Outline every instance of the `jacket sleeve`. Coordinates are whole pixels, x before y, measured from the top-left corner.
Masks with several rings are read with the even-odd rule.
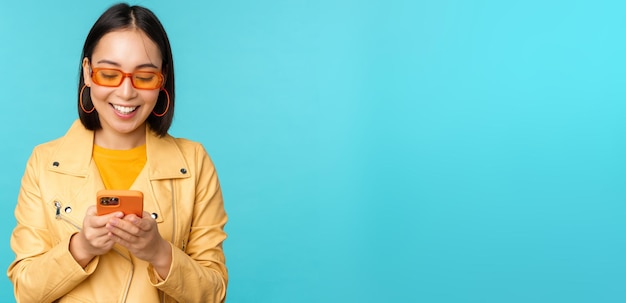
[[[45,204],[42,200],[39,184],[39,171],[44,168],[35,149],[28,162],[22,181],[15,213],[17,224],[11,236],[11,246],[16,256],[15,260],[9,266],[7,274],[13,284],[15,297],[18,302],[51,302],[66,294],[90,275],[95,269],[98,262],[97,257],[84,269],[75,261],[69,251],[70,236],[55,243],[47,225]]]
[[[222,194],[216,171],[213,164],[205,150],[200,145],[196,151],[196,190],[190,234],[187,242],[184,246],[184,251],[172,244],[172,262],[168,277],[161,279],[152,266],[148,266],[148,274],[153,285],[178,302],[196,302],[217,303],[225,300],[228,277],[222,243],[226,238],[224,227],[227,221],[227,217],[224,207]]]

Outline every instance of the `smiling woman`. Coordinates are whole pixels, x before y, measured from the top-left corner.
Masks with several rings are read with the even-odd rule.
[[[99,130],[102,126],[100,116],[107,113],[96,110],[94,114],[83,112],[83,108],[96,108],[99,99],[121,107],[132,108],[133,103],[119,101],[121,99],[135,98],[153,103],[145,105],[135,121],[144,121],[159,135],[165,135],[171,124],[174,114],[175,94],[174,67],[171,49],[168,37],[160,23],[149,10],[136,9],[129,14],[124,12],[109,15],[105,14],[95,23],[86,39],[82,53],[82,70],[79,82],[79,116],[84,125],[91,130]],[[109,81],[103,82],[106,75],[98,72],[103,68],[115,69],[124,74],[132,73],[131,82],[125,84],[126,77],[120,77],[115,86]],[[155,73],[161,81],[150,86],[139,84],[143,72]],[[146,114],[154,110],[158,115],[153,116]],[[118,98],[113,103],[105,98]]]
[[[108,9],[94,24],[84,44],[79,84],[78,107],[79,118],[64,136],[35,148],[29,160],[22,182],[15,213],[17,224],[11,238],[11,247],[17,256],[8,269],[17,301],[31,302],[222,302],[225,297],[228,278],[222,244],[226,237],[224,227],[227,221],[221,190],[214,165],[201,144],[168,135],[174,112],[174,71],[169,41],[161,23],[151,11],[143,7],[120,4]],[[96,209],[97,193],[104,188],[120,193],[130,190],[142,192],[144,213],[140,215],[118,211],[100,215]]]
[[[101,129],[96,129],[96,144],[102,147],[114,149],[129,149],[145,142],[145,130],[139,126],[145,123],[155,107],[159,93],[166,90],[161,88],[163,77],[161,73],[163,61],[158,46],[141,30],[134,28],[111,31],[104,35],[97,44],[91,56],[85,56],[83,60],[83,77],[86,87],[90,89],[92,107],[98,115]],[[81,110],[85,105],[80,101]],[[124,138],[123,142],[119,137]]]

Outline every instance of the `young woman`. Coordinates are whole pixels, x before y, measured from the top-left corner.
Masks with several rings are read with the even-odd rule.
[[[108,9],[96,22],[87,36],[82,53],[78,100],[79,121],[75,122],[63,137],[36,147],[27,164],[15,212],[17,223],[11,238],[11,246],[17,257],[7,270],[18,302],[222,302],[226,296],[227,274],[222,246],[226,236],[223,228],[227,221],[219,183],[214,166],[203,147],[198,143],[168,135],[174,112],[174,69],[169,41],[161,24],[154,14],[146,8],[119,4]],[[98,216],[96,208],[96,193],[102,189],[129,189],[141,191],[144,197],[143,216],[116,212]]]

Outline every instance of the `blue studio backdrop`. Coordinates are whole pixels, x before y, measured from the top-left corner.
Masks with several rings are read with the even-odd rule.
[[[229,218],[225,248],[230,277],[228,302],[282,303],[339,302],[521,302],[626,302],[626,90],[626,2],[622,1],[373,0],[191,1],[134,1],[153,10],[164,24],[173,46],[177,83],[177,108],[171,135],[203,142],[218,168]],[[8,242],[15,222],[13,211],[27,158],[35,145],[61,136],[76,118],[76,93],[82,44],[94,20],[114,1],[0,1],[0,104],[2,173],[0,177],[0,267],[4,272],[14,257]],[[11,302],[12,286],[7,277],[0,279],[1,300]]]

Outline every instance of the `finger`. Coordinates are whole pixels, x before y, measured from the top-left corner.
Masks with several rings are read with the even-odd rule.
[[[141,230],[145,232],[149,232],[150,231],[156,227],[156,221],[152,218],[149,216],[148,216],[140,219],[138,224],[137,225]]]
[[[103,227],[105,226],[107,222],[109,222],[115,218],[119,218],[118,219],[123,217],[123,213],[119,211],[118,211],[116,212],[115,212],[99,216],[94,216],[91,222],[95,225],[93,226]]]
[[[112,237],[116,237],[110,233],[108,233],[103,237],[99,238],[89,243],[93,250],[94,249],[95,249],[94,253],[98,255],[103,254],[109,251],[113,246],[116,243]]]
[[[87,207],[86,215],[91,216],[98,216],[97,211],[97,209],[95,205],[94,205]],[[119,217],[119,218],[123,217],[123,213],[121,211],[118,211],[99,216],[100,217],[107,217],[112,216]]]
[[[88,235],[85,235],[85,249],[92,254],[96,255],[100,255],[110,250],[115,243],[113,240],[111,235],[108,232],[103,235],[95,237],[92,237]]]
[[[109,235],[112,239],[117,238],[121,238],[127,241],[132,241],[135,237],[133,234],[129,233],[124,230],[114,227],[111,226],[110,228]],[[110,226],[108,225],[107,225],[108,227]]]
[[[86,237],[90,239],[94,239],[106,236],[109,231],[106,227],[108,221],[102,222],[102,218],[96,217],[86,217],[83,223],[83,228],[82,230]]]
[[[132,248],[138,245],[142,245],[140,243],[141,238],[137,236],[128,233],[120,229],[114,228],[110,233],[110,239],[115,243],[117,243],[128,249],[132,252],[135,250]]]
[[[119,244],[124,247],[130,250],[133,250],[130,248],[132,248],[131,244],[135,242],[134,241],[125,239],[124,237],[118,236],[114,234],[112,234],[111,237],[111,241],[113,241],[115,243]]]
[[[124,220],[131,222],[143,231],[150,231],[153,227],[155,220],[151,218],[151,217],[148,212],[144,212],[144,214],[143,218],[141,217],[136,216],[135,214],[131,214],[124,217]]]
[[[138,225],[140,222],[141,218],[134,214],[130,214],[125,216],[124,216],[123,220],[130,222],[133,224]]]
[[[109,232],[109,230],[105,228],[86,228],[84,231],[85,238],[91,241],[97,241],[100,239],[106,239],[107,235]]]
[[[97,209],[95,205],[94,205],[87,207],[86,215],[91,216],[97,216]]]
[[[141,230],[136,224],[128,220],[124,219],[117,218],[115,217],[116,218],[111,218],[107,224],[109,230],[113,230],[118,229],[130,234],[135,235],[137,235]]]
[[[95,247],[104,248],[112,246],[114,243],[113,238],[112,240],[113,236],[110,232],[108,232],[103,236],[98,238],[93,241],[93,244]]]

